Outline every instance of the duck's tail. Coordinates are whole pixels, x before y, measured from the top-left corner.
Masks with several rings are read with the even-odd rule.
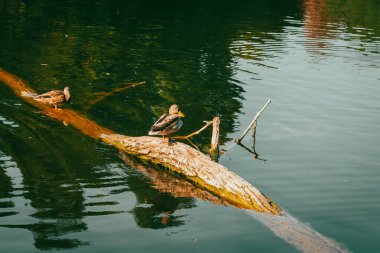
[[[23,91],[21,92],[22,96],[27,97],[38,98],[38,94],[31,92],[27,92]]]
[[[159,135],[159,131],[156,131],[150,130],[148,134],[149,135]]]

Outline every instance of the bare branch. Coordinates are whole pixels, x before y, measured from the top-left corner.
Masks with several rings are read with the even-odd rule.
[[[267,102],[259,112],[257,112],[257,113],[251,122],[243,133],[241,137],[239,139],[235,140],[235,142],[240,143],[241,141],[245,136],[248,132],[249,130],[259,117],[263,111],[264,111],[271,101],[271,100],[270,98]]]
[[[203,121],[206,123],[202,128],[197,131],[192,133],[185,136],[175,136],[173,137],[174,139],[185,140],[190,138],[200,133],[204,130],[209,126],[213,124],[213,121]]]

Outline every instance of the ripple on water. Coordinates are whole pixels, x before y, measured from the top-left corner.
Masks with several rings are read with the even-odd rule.
[[[4,125],[9,126],[13,128],[16,128],[21,127],[13,121],[12,120],[8,120],[4,117],[0,116],[0,123],[2,123]]]

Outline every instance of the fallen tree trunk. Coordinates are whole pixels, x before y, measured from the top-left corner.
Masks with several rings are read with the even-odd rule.
[[[56,110],[48,105],[39,102],[33,99],[35,91],[19,78],[4,70],[0,69],[0,81],[12,88],[15,93],[31,104],[40,109],[47,115],[53,118],[64,122],[78,129],[90,137],[101,140],[106,143],[114,146],[120,150],[138,157],[163,166],[184,176],[190,181],[196,185],[209,191],[213,194],[220,197],[229,203],[240,208],[250,209],[277,215],[282,211],[276,204],[264,195],[256,188],[240,177],[223,166],[213,161],[206,155],[194,149],[189,146],[179,142],[169,147],[166,142],[160,138],[147,136],[137,137],[131,137],[117,134],[106,128],[100,126],[93,121],[75,111],[67,109]]]

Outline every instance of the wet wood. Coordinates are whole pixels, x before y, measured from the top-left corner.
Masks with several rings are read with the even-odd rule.
[[[214,152],[218,149],[219,143],[219,132],[220,118],[218,117],[214,117],[213,122],[213,127],[211,143],[211,147],[210,152]]]
[[[218,117],[214,117],[213,122],[213,126],[211,142],[211,146],[209,151],[210,155],[210,156],[214,161],[218,162],[220,153],[219,150],[219,130],[220,118]]]
[[[252,126],[252,138],[253,142],[252,140],[253,145],[253,149],[255,150],[256,144],[256,132],[257,126],[257,122],[256,120]]]
[[[252,185],[225,167],[211,160],[208,156],[189,146],[178,142],[171,146],[167,146],[167,141],[160,138],[148,136],[132,137],[121,135],[99,125],[77,112],[67,109],[61,109],[57,110],[47,105],[34,100],[30,94],[35,94],[35,91],[19,78],[4,70],[0,69],[0,81],[9,86],[18,95],[26,101],[38,108],[47,115],[55,119],[65,122],[69,125],[75,127],[90,137],[101,140],[106,143],[114,146],[120,150],[138,157],[160,165],[186,177],[191,182],[198,187],[205,189],[215,195],[220,197],[225,201],[237,207],[241,208],[250,209],[277,215],[281,213],[281,209],[273,202]]]

